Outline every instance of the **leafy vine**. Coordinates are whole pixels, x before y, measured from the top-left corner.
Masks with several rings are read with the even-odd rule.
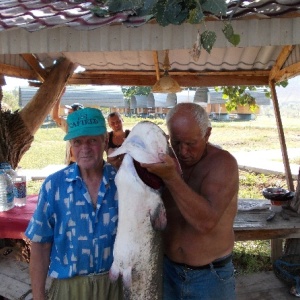
[[[142,17],[147,20],[155,19],[158,24],[162,26],[166,26],[171,24],[175,25],[179,25],[186,22],[193,24],[205,23],[205,19],[207,16],[214,17],[220,20],[227,18],[227,7],[226,0],[148,0],[144,1],[140,0],[129,0],[125,1],[119,0],[106,0],[108,1],[95,0],[91,9],[92,12],[99,17],[106,17],[118,13],[126,11],[129,15],[137,17]],[[201,33],[199,32],[195,43],[193,47],[193,56],[194,60],[198,60],[202,48],[210,53],[217,38],[216,33],[207,29]],[[235,34],[232,26],[229,19],[229,21],[223,21],[224,25],[222,30],[225,37],[229,42],[235,46],[239,44],[240,40],[240,36]]]

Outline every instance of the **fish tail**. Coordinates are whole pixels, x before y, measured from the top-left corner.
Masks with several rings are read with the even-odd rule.
[[[125,288],[130,288],[132,284],[132,267],[129,267],[124,270],[122,276],[123,274],[123,283]]]
[[[114,264],[113,264],[110,269],[109,272],[109,277],[112,282],[118,281],[116,280],[119,278],[120,272],[119,268]]]

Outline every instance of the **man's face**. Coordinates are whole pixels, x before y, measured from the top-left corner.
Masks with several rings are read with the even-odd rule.
[[[92,169],[102,164],[104,151],[107,142],[106,135],[99,135],[97,136],[83,136],[76,138],[70,140],[72,148],[72,152],[75,157],[77,163],[81,168],[88,169]]]
[[[119,131],[123,129],[122,124],[122,120],[118,115],[114,115],[116,116],[109,117],[108,122],[109,127],[114,131]]]
[[[193,165],[199,161],[205,152],[207,142],[210,134],[210,129],[204,137],[203,136],[201,129],[197,123],[197,122],[190,118],[186,118],[179,116],[174,118],[169,125],[170,141],[173,148],[182,166],[189,166]]]

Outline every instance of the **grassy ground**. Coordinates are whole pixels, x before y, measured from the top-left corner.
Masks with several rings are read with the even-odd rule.
[[[210,141],[219,145],[231,152],[260,150],[265,149],[280,149],[280,145],[276,125],[275,119],[266,117],[259,117],[255,120],[249,121],[212,122],[213,129]],[[35,136],[35,139],[29,151],[25,154],[20,162],[19,167],[30,169],[38,169],[43,168],[50,164],[64,164],[65,144],[63,138],[64,134],[60,128],[40,128]],[[269,241],[253,241],[249,242],[236,242],[234,252],[234,262],[238,273],[249,273],[264,270],[269,270],[272,268],[270,258],[270,248]],[[286,182],[284,176],[267,175],[244,171],[240,171],[240,183],[239,198],[262,198],[261,190],[265,187],[279,184],[283,187],[286,187]],[[286,142],[288,148],[300,148],[299,119],[283,119],[284,130]],[[28,194],[38,193],[42,181],[33,182],[32,180],[28,184]],[[124,128],[131,129],[137,122],[143,120],[136,118],[125,118]],[[151,120],[158,124],[163,130],[167,131],[164,121],[160,119]],[[300,164],[300,153],[298,158],[294,158],[291,162]]]

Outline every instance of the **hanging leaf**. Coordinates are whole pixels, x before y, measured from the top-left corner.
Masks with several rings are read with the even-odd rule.
[[[223,29],[222,30],[222,31],[227,39],[229,39],[234,33],[232,25],[228,23],[225,23],[225,25]]]
[[[210,53],[213,46],[216,40],[216,34],[215,32],[206,30],[201,35],[201,44],[205,50],[209,53]]]
[[[233,34],[228,41],[235,46],[237,46],[240,42],[240,35],[236,34]]]
[[[212,13],[213,15],[220,16],[225,16],[227,12],[227,8],[226,1],[222,0],[207,0],[203,3],[202,4],[202,10],[208,12]]]
[[[229,42],[235,46],[237,46],[239,44],[240,40],[240,36],[238,34],[234,34],[234,31],[232,25],[230,23],[226,23],[223,29],[222,30],[226,38]]]

